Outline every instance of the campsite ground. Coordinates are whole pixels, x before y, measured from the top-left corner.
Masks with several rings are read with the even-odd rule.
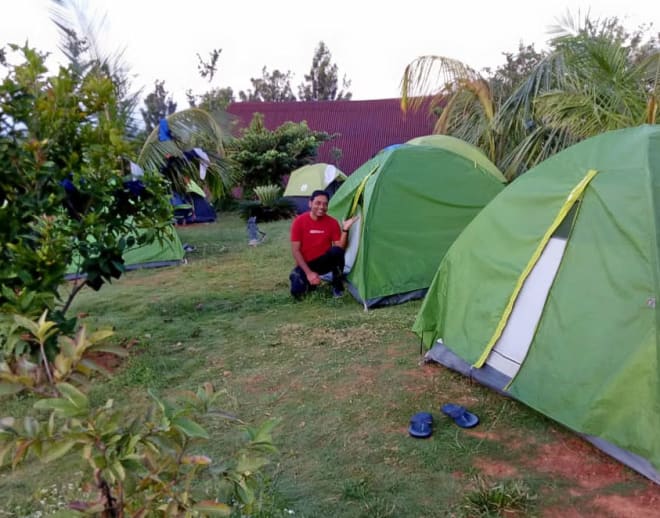
[[[248,247],[244,223],[233,215],[221,215],[218,223],[178,229],[183,241],[197,247],[182,267],[131,273],[99,292],[83,292],[74,309],[91,328],[113,324],[117,330],[116,340],[130,345],[131,357],[115,367],[113,379],[97,383],[91,395],[98,404],[112,396],[120,405],[140,405],[147,387],[166,394],[210,381],[228,394],[222,407],[254,425],[274,416],[281,419],[273,434],[280,451],[270,468],[265,511],[260,516],[363,517],[499,516],[486,510],[500,508],[500,516],[580,517],[585,516],[622,517],[652,516],[660,506],[660,488],[606,456],[569,431],[512,400],[506,399],[440,366],[420,364],[419,342],[409,330],[420,301],[366,312],[349,296],[335,301],[325,289],[295,304],[287,294],[287,276],[291,263],[287,241],[288,221],[260,225],[267,239],[258,247]],[[38,511],[50,512],[75,493],[80,476],[73,456],[46,468],[34,462],[14,472],[0,470],[0,516],[37,516]],[[215,437],[204,450],[216,458],[239,440],[240,431],[223,421],[204,423]],[[481,424],[473,430],[459,429],[438,411],[444,402],[462,403],[480,416]],[[409,416],[420,411],[431,411],[436,419],[431,439],[415,441],[406,434]],[[30,400],[2,401],[1,415],[26,413]]]

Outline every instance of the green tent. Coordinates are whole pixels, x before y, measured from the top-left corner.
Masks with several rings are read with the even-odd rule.
[[[152,243],[145,245],[135,246],[126,250],[123,255],[125,270],[131,270],[145,268],[152,268],[178,265],[182,263],[185,255],[183,246],[177,232],[171,226],[171,231],[160,240],[156,239]],[[66,279],[73,279],[79,277],[78,266],[79,262],[79,258],[74,258],[67,272]]]
[[[178,234],[173,227],[170,235],[159,241],[158,239],[147,245],[133,247],[127,250],[123,256],[127,270],[175,265],[181,264],[184,258],[185,252]]]
[[[602,449],[660,484],[660,385],[659,310],[656,302],[660,289],[660,126],[646,126],[605,133],[584,141],[548,159],[513,182],[476,217],[451,248],[440,265],[412,329],[432,348],[426,356],[510,395],[581,434]]]
[[[283,197],[290,199],[295,205],[298,213],[302,213],[309,210],[308,202],[309,198],[313,191],[318,190],[326,190],[331,197],[336,191],[341,183],[347,178],[345,174],[333,165],[324,163],[318,163],[303,166],[291,172]]]
[[[464,228],[487,203],[504,188],[505,179],[493,164],[474,146],[450,136],[436,135],[431,146],[418,143],[389,146],[357,169],[341,186],[330,201],[329,213],[340,220],[359,212],[362,219],[351,230],[346,256],[350,291],[366,308],[402,302],[423,296],[430,284],[439,263],[449,247]]]

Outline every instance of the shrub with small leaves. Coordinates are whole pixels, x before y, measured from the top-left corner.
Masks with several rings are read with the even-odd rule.
[[[216,463],[209,457],[198,452],[199,445],[210,439],[210,435],[198,422],[199,418],[212,413],[212,406],[223,393],[215,391],[210,383],[206,383],[195,392],[185,392],[175,401],[163,399],[150,392],[153,404],[142,414],[115,409],[113,401],[109,400],[101,408],[92,408],[86,395],[69,383],[58,383],[59,397],[39,400],[34,406],[35,410],[51,412],[47,419],[28,416],[20,420],[7,417],[0,419],[0,466],[7,460],[14,469],[32,453],[43,462],[52,462],[70,452],[77,451],[86,465],[86,471],[94,489],[93,499],[68,503],[70,509],[87,515],[114,516],[229,516],[234,512],[249,514],[258,508],[259,471],[270,462],[268,456],[276,451],[270,434],[276,421],[270,420],[258,428],[247,428],[249,440],[230,461]],[[202,477],[216,480],[217,496],[214,500],[204,499],[195,490]],[[238,421],[228,414],[216,412],[212,415]]]
[[[7,462],[14,469],[32,454],[44,462],[52,462],[73,451],[80,453],[91,489],[81,492],[92,496],[88,499],[69,503],[69,509],[88,515],[110,517],[163,515],[168,516],[223,516],[251,514],[259,507],[260,472],[269,462],[269,456],[277,451],[270,436],[277,420],[269,420],[257,428],[248,427],[235,416],[214,410],[214,405],[225,392],[217,392],[209,382],[194,391],[184,391],[174,400],[165,399],[150,391],[153,403],[144,413],[136,412],[134,408],[116,409],[112,399],[99,408],[93,408],[86,394],[69,381],[84,386],[91,373],[101,368],[86,357],[93,350],[125,355],[124,349],[99,344],[113,332],[103,331],[88,336],[83,326],[73,338],[59,333],[60,349],[52,361],[46,354],[44,346],[50,338],[58,334],[58,329],[45,310],[38,322],[16,315],[10,342],[17,351],[20,343],[38,344],[38,362],[31,362],[27,353],[19,355],[20,362],[0,362],[0,395],[26,389],[41,397],[33,406],[38,413],[18,420],[11,416],[0,417],[0,468]],[[198,450],[200,445],[211,436],[198,421],[210,415],[231,420],[246,428],[247,444],[218,463]],[[203,478],[213,486],[216,497],[213,501],[197,488]]]

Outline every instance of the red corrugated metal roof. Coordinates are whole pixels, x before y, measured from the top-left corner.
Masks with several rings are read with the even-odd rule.
[[[347,174],[351,173],[380,150],[390,145],[402,143],[412,138],[432,133],[435,118],[424,108],[414,112],[409,110],[404,114],[400,109],[400,99],[382,99],[378,100],[344,101],[282,102],[267,103],[257,102],[233,103],[226,110],[238,119],[237,128],[243,128],[249,125],[255,112],[263,113],[266,128],[273,130],[287,121],[300,122],[305,121],[312,130],[339,134],[335,139],[322,145],[319,149],[317,162],[334,163],[331,152],[333,148],[341,149],[342,155],[336,165]]]

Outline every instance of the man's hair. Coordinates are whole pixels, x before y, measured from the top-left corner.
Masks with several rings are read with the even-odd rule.
[[[312,201],[318,196],[324,196],[329,200],[330,197],[328,192],[324,190],[314,190],[310,197],[310,201]]]

